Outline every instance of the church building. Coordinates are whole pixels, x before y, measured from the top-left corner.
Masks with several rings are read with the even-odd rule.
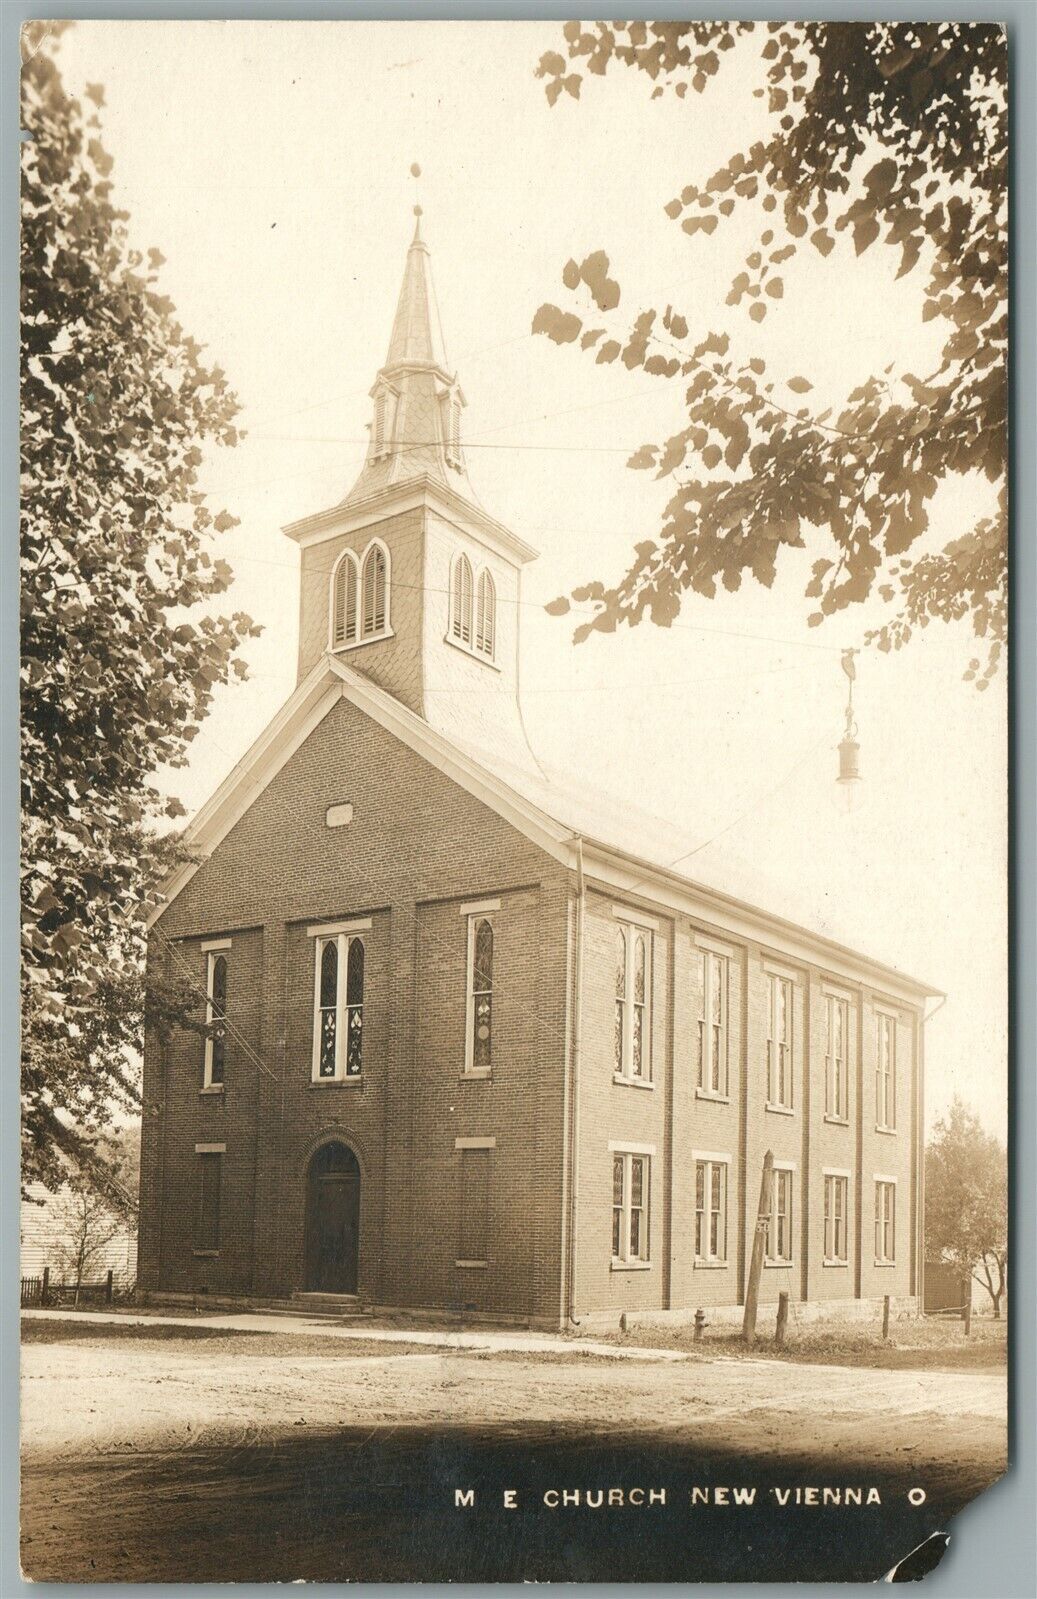
[[[738,1307],[745,1295],[766,1150],[774,1155],[760,1298],[848,1310],[886,1295],[913,1306],[921,1291],[924,985],[811,929],[684,876],[645,819],[542,768],[525,732],[520,697],[521,577],[537,552],[484,509],[468,481],[463,440],[464,395],[445,351],[419,213],[385,361],[373,384],[370,442],[359,478],[342,501],[284,528],[302,557],[297,689],[189,827],[192,861],[172,876],[148,929],[150,970],[192,983],[208,1029],[146,1038],[138,1285],[150,1297],[404,1309],[556,1327]]]

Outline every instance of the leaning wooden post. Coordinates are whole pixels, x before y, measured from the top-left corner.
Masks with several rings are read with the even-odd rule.
[[[883,1341],[887,1341],[889,1336],[890,1302],[890,1297],[887,1293],[883,1299],[883,1310],[882,1333]]]
[[[971,1280],[966,1287],[966,1295],[964,1307],[964,1336],[968,1339],[971,1335],[972,1305]]]
[[[45,1266],[43,1270],[40,1297],[40,1303],[42,1307],[47,1307],[49,1300],[49,1290],[50,1270],[49,1266]]]
[[[760,1280],[763,1266],[766,1237],[772,1203],[773,1155],[769,1149],[764,1157],[757,1221],[754,1234],[745,1302],[742,1335],[745,1342],[753,1342],[755,1335]]]
[[[105,1293],[105,1303],[111,1305],[113,1301],[113,1270],[109,1269],[106,1274]]]
[[[775,1343],[779,1348],[785,1344],[789,1304],[789,1291],[782,1290],[779,1294],[775,1338]]]

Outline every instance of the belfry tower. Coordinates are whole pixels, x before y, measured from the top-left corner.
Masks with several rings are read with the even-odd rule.
[[[386,358],[370,390],[373,412],[366,458],[356,481],[340,503],[283,529],[301,548],[299,679],[305,677],[328,650],[454,739],[493,761],[535,770],[518,703],[521,568],[538,553],[486,512],[469,482],[462,437],[463,391],[448,362],[432,280],[430,254],[421,232],[421,207],[415,207],[416,220]]]

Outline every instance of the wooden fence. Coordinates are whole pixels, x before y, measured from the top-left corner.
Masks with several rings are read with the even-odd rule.
[[[110,1268],[102,1282],[83,1282],[78,1285],[51,1281],[50,1267],[45,1267],[41,1276],[21,1277],[20,1303],[22,1308],[34,1308],[57,1304],[68,1305],[78,1298],[79,1302],[101,1299],[103,1303],[111,1305],[114,1295],[114,1273]]]

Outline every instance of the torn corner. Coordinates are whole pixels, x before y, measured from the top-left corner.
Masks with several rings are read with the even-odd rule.
[[[884,1582],[892,1583],[920,1581],[939,1565],[949,1545],[951,1535],[941,1532],[934,1532],[885,1574]]]

